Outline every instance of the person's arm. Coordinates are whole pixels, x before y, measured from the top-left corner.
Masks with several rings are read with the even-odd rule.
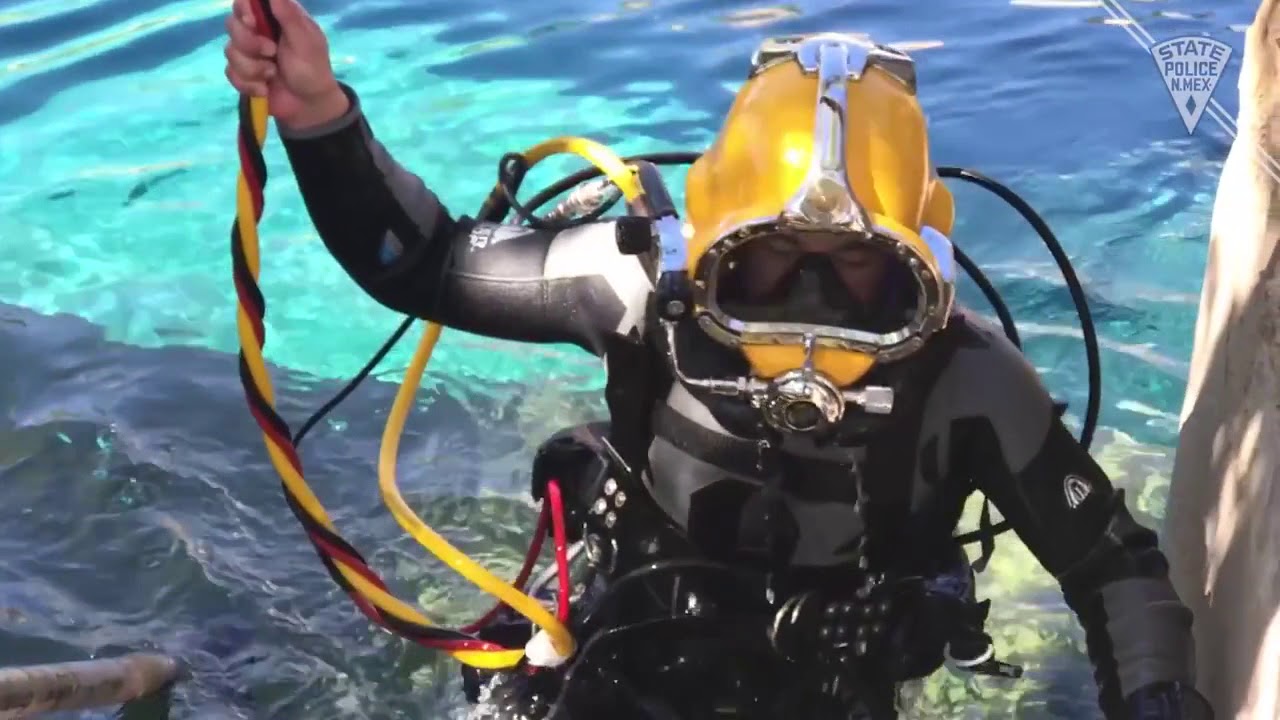
[[[640,326],[653,282],[640,257],[621,254],[617,248],[612,223],[594,223],[558,233],[454,218],[422,180],[399,165],[373,136],[354,91],[344,86],[350,105],[346,113],[329,123],[301,131],[279,130],[310,217],[328,250],[360,287],[381,304],[398,311],[472,333],[527,342],[571,343],[600,355],[610,336],[631,336]]]
[[[1136,521],[1105,473],[1060,420],[1052,400],[1033,367],[1006,339],[975,329],[975,341],[957,352],[952,369],[953,402],[971,412],[954,421],[951,445],[960,466],[1001,513],[1042,565],[1060,582],[1066,600],[1083,625],[1100,692],[1099,701],[1108,718],[1130,718],[1145,701],[1168,699],[1182,708],[1141,718],[1208,718],[1207,707],[1192,688],[1195,679],[1191,613],[1179,599],[1168,578],[1168,562],[1158,547],[1156,534]]]

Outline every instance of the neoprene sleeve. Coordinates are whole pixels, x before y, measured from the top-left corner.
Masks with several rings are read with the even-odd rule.
[[[502,339],[541,343],[570,343],[597,354],[603,353],[608,335],[633,336],[641,322],[653,284],[640,258],[618,251],[612,222],[592,223],[556,233],[454,218],[420,178],[403,168],[374,137],[353,90],[344,86],[352,103],[349,112],[328,125],[302,133],[280,132],[310,218],[327,248],[356,283],[377,301],[392,309],[461,330]]]

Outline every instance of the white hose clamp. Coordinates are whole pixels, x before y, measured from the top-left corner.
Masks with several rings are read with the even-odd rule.
[[[544,630],[539,629],[525,646],[525,654],[528,661],[531,666],[543,668],[551,668],[558,667],[568,661],[572,655],[572,651],[568,654],[563,654],[556,649],[548,633]]]

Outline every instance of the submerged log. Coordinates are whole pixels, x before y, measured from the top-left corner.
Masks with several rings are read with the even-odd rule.
[[[177,679],[181,668],[177,660],[158,654],[138,653],[119,657],[73,662],[6,668],[0,668],[0,720],[31,717],[44,712],[83,709],[122,704],[159,691]]]

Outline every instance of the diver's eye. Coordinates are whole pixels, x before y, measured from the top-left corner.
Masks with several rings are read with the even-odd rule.
[[[853,270],[869,268],[875,265],[880,258],[877,253],[864,247],[851,247],[833,253],[833,259],[842,267]]]
[[[767,249],[774,253],[782,255],[787,254],[796,254],[799,250],[799,245],[795,239],[787,236],[773,236],[764,239],[763,244]]]

